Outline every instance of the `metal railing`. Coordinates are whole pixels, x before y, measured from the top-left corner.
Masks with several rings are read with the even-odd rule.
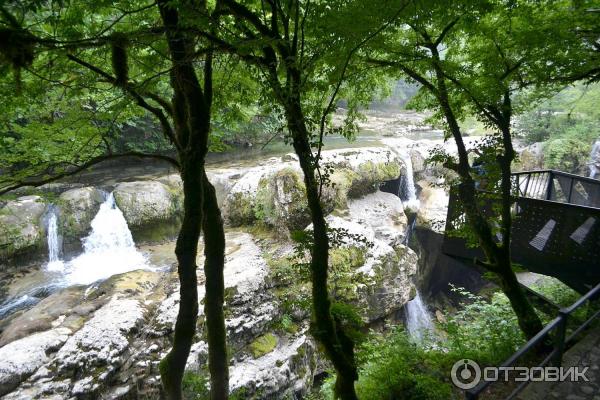
[[[600,294],[600,283],[569,307],[561,309],[558,316],[548,324],[537,334],[500,366],[506,368],[514,366],[519,360],[535,348],[540,348],[541,345],[551,339],[554,345],[553,349],[537,367],[545,367],[551,364],[557,367],[561,366],[564,352],[573,342],[575,338],[597,318],[600,316],[600,310],[598,310],[584,322],[575,329],[571,334],[567,336],[567,325],[573,312],[577,310],[588,301],[597,299]],[[488,388],[493,382],[491,381],[482,381],[472,389],[465,391],[465,398],[468,400],[477,400],[484,390]],[[505,400],[514,399],[530,382],[526,381],[519,384]],[[550,336],[554,331],[552,339]]]
[[[519,197],[547,200],[559,202],[586,206],[600,208],[600,180],[581,176],[560,171],[550,170],[535,170],[531,171],[517,172],[512,174],[517,191]]]

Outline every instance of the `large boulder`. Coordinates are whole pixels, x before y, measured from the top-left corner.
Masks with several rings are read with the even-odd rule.
[[[291,168],[284,168],[267,177],[263,177],[259,183],[258,191],[255,200],[254,212],[257,219],[274,228],[285,232],[286,231],[303,230],[310,222],[310,217],[306,195],[306,189],[299,172]]]
[[[91,222],[97,213],[104,199],[104,194],[99,190],[93,187],[85,187],[68,190],[59,196],[60,211],[60,217],[63,237],[66,242],[78,240],[85,236],[89,233]]]
[[[443,233],[445,226],[447,214],[449,198],[447,191],[443,188],[432,184],[426,180],[423,180],[418,183],[422,189],[419,198],[420,202],[420,206],[417,213],[417,226],[425,227],[439,233]]]
[[[18,200],[8,201],[0,210],[0,267],[15,262],[31,260],[41,256],[42,252],[45,247],[45,241],[42,218],[46,208],[46,205],[40,196],[24,196],[17,199]]]
[[[113,192],[116,204],[122,212],[136,240],[153,241],[162,241],[175,235],[178,229],[178,221],[182,214],[183,200],[182,191],[176,178],[172,178],[162,181],[145,181],[125,182],[117,184]]]
[[[522,149],[519,153],[516,169],[526,171],[531,170],[535,170],[540,169],[544,167],[544,142],[538,142],[530,145]]]
[[[0,349],[0,397],[17,387],[20,383],[31,375],[43,365],[50,360],[48,354],[56,351],[67,339],[71,331],[65,328],[58,328],[35,334],[8,344]]]
[[[352,236],[342,248],[357,248],[363,250],[345,259],[348,264],[355,264],[355,270],[351,272],[350,287],[347,288],[342,300],[354,302],[360,315],[367,324],[387,317],[399,309],[411,299],[411,295],[414,291],[412,280],[416,272],[418,258],[412,250],[401,243],[402,236],[390,237],[381,230],[362,221],[346,217],[329,216],[327,219],[330,227],[346,230]],[[357,254],[359,254],[360,262],[356,263]],[[357,237],[364,238],[360,242]],[[342,269],[334,266],[334,270]]]
[[[246,171],[232,187],[225,199],[223,208],[226,223],[233,227],[253,224],[258,221],[275,228],[280,232],[286,233],[306,227],[310,221],[303,175],[297,163],[285,161],[277,164],[251,168]],[[389,149],[381,148],[364,148],[359,151],[351,149],[328,151],[322,154],[322,173],[330,172],[328,182],[323,185],[321,199],[325,213],[330,213],[336,208],[346,208],[349,199],[354,199],[376,192],[381,182],[399,177],[404,163]]]
[[[312,382],[316,371],[318,359],[314,342],[305,334],[301,334],[295,337],[280,339],[272,350],[256,359],[250,358],[235,364],[230,369],[230,386],[232,391],[242,393],[250,398],[295,398],[296,393],[306,393]]]

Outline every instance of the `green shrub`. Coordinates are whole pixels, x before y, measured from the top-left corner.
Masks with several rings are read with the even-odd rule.
[[[192,371],[186,371],[183,376],[182,385],[183,398],[186,400],[204,400],[209,398],[209,392],[208,385],[209,381],[207,376],[205,374],[190,372]]]
[[[359,379],[356,384],[357,394],[361,400],[395,399],[410,400],[459,398],[459,393],[453,390],[453,386],[450,382],[450,372],[455,362],[464,358],[472,359],[482,365],[497,365],[507,358],[525,342],[507,298],[500,292],[494,293],[489,301],[460,288],[453,288],[466,297],[461,310],[448,317],[448,321],[440,326],[446,332],[417,344],[411,341],[404,329],[398,328],[388,335],[372,334],[370,338],[358,347],[356,355],[359,366]],[[334,377],[330,377],[323,386],[321,392],[323,399],[333,399],[333,391]]]
[[[548,298],[556,304],[562,307],[568,307],[580,298],[582,296],[577,292],[561,282],[557,280],[545,280],[540,284],[534,285],[532,289]]]
[[[549,168],[574,173],[585,173],[587,170],[587,165],[591,149],[592,143],[581,139],[577,137],[567,136],[563,136],[549,141],[544,147],[544,164]]]
[[[483,365],[496,365],[502,362],[516,351],[521,345],[525,343],[525,339],[518,325],[517,319],[506,296],[500,292],[494,293],[489,301],[460,288],[453,287],[453,290],[465,296],[466,300],[462,305],[461,309],[448,318],[447,322],[442,326],[447,335],[447,340],[443,345],[448,349],[448,353],[455,354],[455,359],[464,358],[472,359]]]
[[[182,382],[182,391],[184,400],[210,400],[209,379],[206,372],[200,372],[198,373],[190,371],[185,371]],[[248,399],[246,388],[239,388],[231,393],[229,397],[230,400],[239,400]],[[261,398],[258,394],[253,398]]]
[[[450,376],[445,367],[449,363],[445,360],[446,356],[443,352],[426,349],[411,342],[403,329],[398,329],[388,335],[382,336],[374,336],[357,350],[357,359],[360,366],[359,371],[359,379],[356,384],[357,394],[360,400],[402,399],[407,400],[445,400],[455,398],[452,387],[449,382]],[[333,386],[335,378],[331,377],[324,384],[321,391],[322,399],[333,399]]]

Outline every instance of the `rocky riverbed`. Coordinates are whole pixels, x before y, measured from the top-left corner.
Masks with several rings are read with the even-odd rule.
[[[182,211],[181,181],[173,171],[160,170],[149,173],[98,178],[95,185],[70,181],[51,185],[0,204],[0,293],[5,300],[0,309],[21,299],[26,291],[28,299],[0,316],[0,393],[7,399],[36,399],[157,398],[159,390],[158,362],[168,352],[179,303],[174,241]],[[209,177],[216,187],[226,226],[226,323],[231,356],[230,389],[255,398],[280,398],[309,391],[315,375],[328,368],[309,333],[308,283],[291,258],[294,247],[290,232],[310,228],[304,186],[295,154],[287,154],[228,166],[218,163],[209,169]],[[440,141],[395,137],[392,131],[372,146],[324,151],[323,164],[333,166],[332,185],[324,188],[323,199],[330,226],[344,229],[363,240],[349,240],[332,250],[332,287],[338,299],[354,304],[366,325],[380,326],[382,321],[391,320],[415,294],[413,282],[419,260],[415,252],[405,245],[409,228],[401,193],[386,193],[378,190],[383,181],[400,180],[411,170],[411,182],[416,182],[419,207],[417,225],[438,231],[445,217],[447,195],[437,184],[446,172],[424,164],[429,149]],[[144,260],[139,268],[81,284],[82,280],[65,282],[64,276],[75,268],[78,257],[89,252],[90,236],[100,230],[97,219],[111,192],[116,216],[126,222],[125,242],[131,237]],[[205,342],[202,311],[204,277],[199,267],[200,314],[197,337],[188,361],[188,371],[206,375],[207,346]],[[50,213],[56,216],[63,270],[51,271],[47,263]],[[101,261],[85,263],[91,268],[105,269]],[[390,121],[375,119],[377,127]],[[200,251],[197,265],[204,263]],[[406,122],[411,132],[418,128]]]

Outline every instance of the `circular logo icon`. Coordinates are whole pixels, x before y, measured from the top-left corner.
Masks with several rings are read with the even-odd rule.
[[[454,385],[461,389],[466,390],[473,388],[481,381],[481,370],[479,366],[475,361],[468,359],[463,359],[456,362],[453,366],[451,372],[451,378]]]

